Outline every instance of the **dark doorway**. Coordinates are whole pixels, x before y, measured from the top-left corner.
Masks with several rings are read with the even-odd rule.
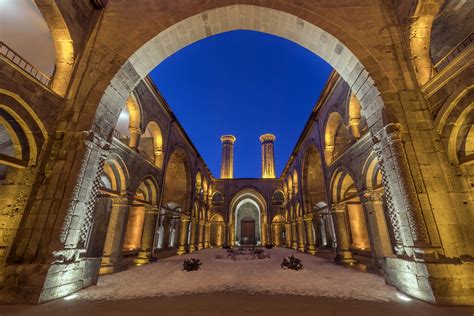
[[[241,244],[250,244],[254,245],[256,244],[255,231],[255,220],[251,218],[247,217],[241,220]]]

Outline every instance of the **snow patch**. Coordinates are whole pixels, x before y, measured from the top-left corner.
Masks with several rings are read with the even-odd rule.
[[[342,267],[321,258],[284,248],[265,249],[272,257],[264,260],[245,260],[241,261],[225,260],[215,260],[216,255],[220,254],[227,257],[226,251],[221,249],[206,249],[192,254],[167,258],[145,266],[133,267],[126,271],[100,277],[98,284],[80,291],[78,299],[83,300],[109,300],[128,299],[146,297],[165,296],[228,291],[235,291],[255,293],[303,295],[319,297],[329,297],[364,300],[369,301],[397,301],[395,288],[386,285],[383,278],[377,275]],[[299,271],[283,270],[280,266],[283,258],[293,254],[303,262],[304,269]],[[183,260],[190,257],[199,258],[203,263],[200,270],[190,272],[182,271]]]

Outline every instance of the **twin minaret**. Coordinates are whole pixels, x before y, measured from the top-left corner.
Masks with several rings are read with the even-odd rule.
[[[274,142],[276,138],[273,134],[265,134],[260,136],[260,139],[262,151],[262,178],[275,178],[274,149]],[[225,135],[221,137],[222,147],[222,156],[221,171],[220,178],[225,179],[233,179],[233,145],[236,139],[233,135]]]

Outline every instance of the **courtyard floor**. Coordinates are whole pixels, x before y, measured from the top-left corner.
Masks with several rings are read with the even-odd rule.
[[[374,274],[360,272],[354,269],[342,267],[324,259],[283,248],[265,250],[271,258],[234,261],[228,258],[225,249],[208,249],[190,255],[170,257],[146,266],[132,268],[126,271],[101,277],[97,285],[83,290],[73,296],[36,306],[0,306],[0,316],[11,315],[130,315],[145,313],[168,315],[365,315],[474,315],[474,308],[448,307],[438,307],[404,296],[391,286],[385,285],[383,278]],[[281,269],[280,264],[283,258],[292,254],[303,261],[304,269],[299,271]],[[181,270],[183,259],[187,257],[199,258],[203,263],[199,271],[187,272]]]

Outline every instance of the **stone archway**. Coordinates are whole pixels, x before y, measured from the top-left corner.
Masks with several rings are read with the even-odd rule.
[[[259,192],[254,189],[247,188],[236,193],[229,204],[228,238],[228,244],[231,246],[240,245],[242,242],[242,233],[241,228],[243,218],[249,221],[251,219],[255,221],[255,240],[254,244],[266,245],[268,242],[268,229],[267,208],[265,200],[260,192]]]
[[[388,184],[400,188],[401,194],[393,197],[392,206],[398,212],[404,212],[404,245],[407,249],[407,255],[414,257],[418,254],[410,247],[430,248],[432,239],[438,249],[428,249],[436,258],[438,251],[449,256],[460,255],[454,243],[445,243],[443,248],[434,223],[428,233],[424,220],[435,223],[429,203],[420,204],[417,192],[424,192],[429,198],[438,194],[430,182],[431,176],[429,168],[420,169],[417,164],[418,156],[434,152],[432,165],[450,167],[443,161],[444,153],[433,144],[425,144],[423,153],[415,151],[413,144],[421,146],[423,137],[431,138],[431,130],[411,126],[417,137],[412,139],[410,133],[402,133],[399,125],[391,124],[383,129],[382,110],[385,104],[390,116],[397,116],[403,124],[404,118],[417,111],[418,117],[428,114],[426,109],[419,110],[423,101],[411,76],[412,72],[404,56],[399,34],[392,17],[385,13],[382,2],[370,1],[362,9],[376,12],[371,29],[351,27],[361,9],[351,9],[356,2],[346,1],[349,10],[329,8],[321,0],[314,4],[261,0],[262,7],[239,5],[217,8],[217,1],[206,2],[201,6],[164,4],[153,9],[136,6],[120,8],[123,2],[111,2],[105,13],[104,23],[80,66],[72,94],[78,95],[68,101],[65,112],[72,111],[63,117],[74,117],[72,124],[64,120],[60,125],[60,132],[66,131],[64,138],[56,141],[63,152],[69,148],[78,148],[66,158],[56,156],[51,158],[57,172],[69,171],[53,184],[43,184],[44,188],[55,190],[58,182],[67,184],[58,188],[57,196],[62,196],[49,208],[41,207],[44,202],[40,197],[32,203],[34,209],[41,209],[41,216],[58,215],[48,242],[31,242],[27,234],[18,234],[18,242],[35,254],[40,247],[44,255],[40,259],[31,254],[21,258],[42,264],[46,259],[63,264],[64,260],[78,255],[83,249],[85,237],[90,229],[90,219],[100,174],[100,169],[108,150],[108,140],[121,107],[135,86],[159,62],[177,50],[201,38],[233,29],[250,29],[267,32],[290,39],[314,51],[333,66],[349,84],[359,99],[378,148],[377,154],[380,161],[392,168],[383,172]],[[144,14],[140,18],[144,21],[130,32],[128,23],[123,23],[122,17],[131,12]],[[439,198],[436,203],[440,209],[453,210],[457,204],[452,200]],[[127,32],[129,45],[116,39]],[[65,285],[60,292],[67,296],[73,290]],[[39,234],[45,230],[44,225],[34,223]],[[156,13],[168,8],[170,12],[162,12],[162,18],[156,20]],[[50,286],[63,286],[52,279],[48,279]],[[157,24],[151,24],[149,20],[154,13]],[[412,153],[406,159],[404,146]],[[402,157],[401,163],[392,163],[398,157]],[[70,282],[82,281],[80,275]],[[413,183],[412,174],[417,178],[417,186]],[[177,17],[183,17],[182,21],[175,24]],[[439,215],[436,220],[447,221]],[[39,301],[51,299],[48,295]],[[88,80],[82,80],[85,72]],[[76,222],[72,226],[72,217]],[[414,290],[415,295],[422,295]]]

